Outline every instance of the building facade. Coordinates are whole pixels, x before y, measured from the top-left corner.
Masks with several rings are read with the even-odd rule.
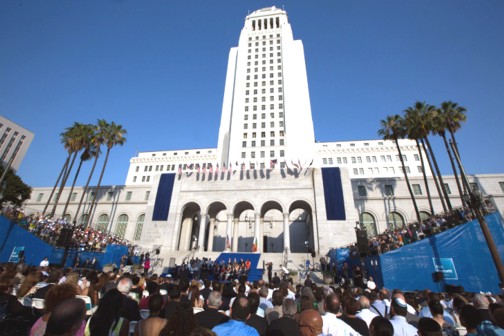
[[[34,137],[33,133],[27,130],[2,116],[0,116],[0,161],[3,167],[8,167],[12,168],[14,172],[17,172]]]
[[[383,140],[368,140],[315,143],[303,46],[300,41],[295,40],[285,11],[272,7],[259,10],[247,16],[237,46],[230,50],[217,148],[142,152],[130,160],[130,165],[124,186],[103,186],[98,190],[90,188],[80,214],[75,214],[83,189],[75,188],[71,194],[66,188],[60,198],[62,205],[70,196],[70,205],[66,214],[56,214],[83,223],[90,217],[93,227],[127,238],[147,250],[159,248],[166,257],[176,255],[181,256],[194,249],[205,255],[212,252],[231,251],[294,254],[305,254],[308,248],[325,255],[330,249],[355,243],[355,223],[362,223],[371,235],[415,221],[416,217],[406,184],[395,142]],[[408,175],[422,215],[427,217],[444,211],[429,166],[425,167],[428,183],[424,184],[421,161],[428,162],[423,149],[418,150],[413,140],[399,140]],[[501,212],[504,207],[504,175],[477,175],[469,178]],[[26,205],[28,213],[41,212],[51,193],[51,188],[35,188]],[[444,188],[450,191],[453,207],[462,205],[453,176],[444,176]],[[98,204],[93,213],[87,213],[92,197],[98,197]],[[433,200],[433,210],[428,203],[427,185]]]

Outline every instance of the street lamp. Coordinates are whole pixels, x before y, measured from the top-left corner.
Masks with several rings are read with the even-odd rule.
[[[500,280],[499,289],[504,283],[504,266],[501,259],[490,231],[481,210],[483,204],[481,192],[475,188],[470,188],[470,186],[458,153],[454,147],[453,143],[450,139],[450,146],[451,146],[458,164],[460,168],[463,181],[467,189],[467,193],[462,196],[464,200],[469,206],[477,217],[479,223],[498,273]]]

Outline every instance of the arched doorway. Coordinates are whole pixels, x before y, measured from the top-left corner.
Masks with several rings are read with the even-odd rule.
[[[293,202],[289,208],[289,216],[288,220],[289,224],[289,230],[290,252],[297,253],[315,252],[319,249],[315,239],[316,233],[313,229],[313,224],[312,207],[305,201],[299,200],[294,202]]]
[[[253,205],[247,201],[243,201],[236,204],[233,211],[233,223],[231,245],[232,251],[241,252],[252,252],[252,245],[254,241],[255,225],[255,210]],[[230,238],[226,238],[227,241]]]
[[[260,231],[261,229],[260,237],[262,237],[262,242],[260,242],[260,246],[263,252],[272,253],[283,253],[284,248],[283,207],[276,201],[269,201],[264,203],[261,209],[261,217],[262,225],[260,225]]]
[[[201,211],[199,205],[193,202],[190,202],[183,207],[182,216],[179,235],[178,250],[185,251],[193,250],[197,248],[199,243],[198,240],[199,233],[200,215]]]
[[[425,211],[421,211],[419,212],[420,218],[422,221],[422,222],[426,220],[430,219],[431,216],[429,212]]]
[[[205,246],[205,251],[224,251],[226,248],[226,237],[227,215],[227,208],[225,204],[221,202],[213,202],[208,208],[207,212],[208,216],[207,231]]]

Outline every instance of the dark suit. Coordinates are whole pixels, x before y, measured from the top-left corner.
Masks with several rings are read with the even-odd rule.
[[[251,314],[251,315],[248,320],[247,318],[246,324],[256,329],[258,332],[260,336],[266,336],[266,334],[268,326],[266,319],[255,314]]]
[[[270,323],[267,334],[269,336],[301,336],[298,324],[295,319],[291,317],[284,316],[274,320]]]
[[[129,321],[137,321],[141,320],[141,318],[139,310],[139,306],[137,302],[129,297],[125,295],[124,294],[124,299],[123,304],[120,311],[120,317],[122,317],[128,320]]]
[[[227,322],[229,319],[229,317],[214,308],[207,308],[202,312],[195,314],[195,316],[199,326],[204,327],[210,330],[217,325]]]

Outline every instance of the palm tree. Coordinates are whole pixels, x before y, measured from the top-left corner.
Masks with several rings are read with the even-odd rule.
[[[123,136],[128,132],[119,125],[113,122],[109,124],[105,120],[101,119],[98,122],[96,132],[93,138],[93,143],[98,147],[104,144],[107,149],[104,161],[99,179],[96,188],[98,194],[100,188],[102,179],[106,168],[110,152],[113,147],[117,145],[122,145],[126,142],[126,138]],[[88,222],[90,220],[97,202],[97,194],[92,203],[89,211],[89,215]]]
[[[386,119],[380,121],[382,129],[378,130],[378,135],[382,137],[385,140],[393,140],[396,145],[402,166],[402,168],[407,185],[414,207],[418,223],[421,223],[421,219],[416,201],[410,184],[400,146],[398,140],[400,137],[404,136],[404,130],[403,119],[398,115],[391,116],[387,116]]]
[[[57,192],[53,207],[51,211],[51,217],[55,216],[57,206],[63,190],[71,171],[79,150],[79,144],[77,140],[78,129],[80,128],[80,123],[75,122],[73,126],[66,128],[65,132],[60,134],[62,142],[69,155],[66,164],[66,168],[62,177],[58,193]]]
[[[446,188],[444,188],[444,182],[435,156],[428,137],[429,134],[433,128],[432,124],[432,120],[437,112],[435,106],[427,104],[424,102],[416,102],[413,107],[410,107],[405,110],[405,113],[418,113],[418,114],[423,122],[418,126],[422,128],[420,131],[423,135],[422,139],[424,140],[427,147],[430,153],[433,164],[441,186],[441,190],[443,194],[449,211],[453,210],[451,204]]]
[[[92,155],[93,146],[91,144],[91,140],[93,133],[93,125],[87,124],[79,124],[78,128],[75,131],[74,137],[75,143],[75,149],[78,151],[82,150],[79,165],[76,172],[74,176],[73,182],[67,198],[63,212],[63,216],[65,216],[68,207],[71,199],[74,188],[82,166],[83,162],[89,160]],[[76,218],[74,215],[74,222]]]
[[[90,152],[90,156],[94,158],[93,165],[90,172],[85,186],[82,193],[74,218],[77,220],[79,212],[81,208],[84,201],[84,198],[87,194],[90,182],[94,173],[99,156],[101,153],[100,148],[95,146],[92,142],[90,147],[93,149]],[[84,223],[87,227],[87,225],[89,221],[89,216],[90,214],[88,212],[88,217]],[[94,127],[93,125],[93,129],[94,131]]]
[[[466,109],[448,100],[447,102],[443,102],[438,110],[438,119],[437,117],[434,130],[436,134],[440,135],[443,139],[452,167],[460,196],[463,204],[464,204],[462,197],[463,193],[460,181],[455,167],[454,158],[452,157],[450,147],[446,138],[446,130],[450,131],[451,138],[458,156],[460,157],[460,153],[458,149],[457,143],[455,140],[455,132],[461,128],[461,124],[466,120]]]
[[[420,138],[422,138],[422,127],[420,126],[423,121],[422,117],[414,110],[406,112],[404,120],[405,122],[405,129],[407,137],[415,140],[418,152],[421,162],[421,166],[427,195],[430,209],[432,215],[435,214],[429,187],[427,179],[421,147],[419,141]]]

